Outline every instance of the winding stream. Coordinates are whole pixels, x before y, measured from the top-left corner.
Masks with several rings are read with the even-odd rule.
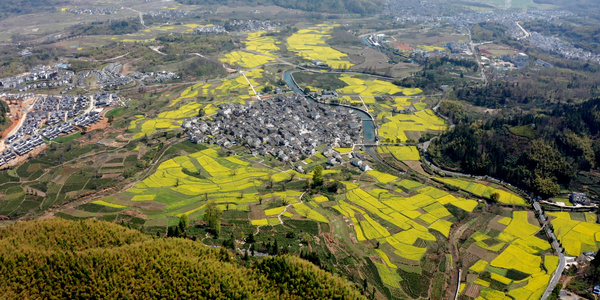
[[[376,125],[373,117],[367,112],[361,109],[355,107],[343,105],[343,106],[356,111],[358,115],[362,120],[363,134],[363,140],[365,151],[372,157],[376,160],[380,161],[376,146],[378,138],[376,129]],[[292,74],[296,71],[292,70],[284,73],[284,80],[289,88],[293,91],[302,95],[306,96],[307,101],[313,102],[317,102],[306,94],[297,84]],[[319,102],[320,103],[332,106],[341,106],[337,104],[331,104],[327,103]]]
[[[376,127],[373,117],[362,109],[357,108],[349,106],[344,106],[357,112],[362,121],[363,129],[363,140],[364,144],[369,145],[376,144],[377,140],[377,136]],[[292,73],[295,71],[289,71],[284,73],[284,80],[290,89],[295,92],[304,95],[308,101],[313,102],[317,102],[310,97],[298,86],[293,78]],[[336,104],[331,104],[320,102],[318,103],[334,106],[341,106]],[[367,146],[367,148],[374,148],[371,146]]]

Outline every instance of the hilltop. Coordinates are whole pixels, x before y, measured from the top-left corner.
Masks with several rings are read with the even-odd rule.
[[[269,257],[253,264],[242,266],[230,258],[230,252],[223,249],[210,248],[199,242],[176,238],[157,238],[108,222],[92,220],[74,221],[51,219],[22,222],[0,230],[0,282],[0,293],[7,298],[137,298],[146,299],[160,296],[172,298],[217,299],[273,299],[277,298],[292,299],[300,298],[311,299],[360,299],[360,294],[340,278],[296,257],[288,256]]]

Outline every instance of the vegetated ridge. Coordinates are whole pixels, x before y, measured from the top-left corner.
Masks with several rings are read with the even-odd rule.
[[[223,248],[219,249],[210,248],[199,242],[177,238],[157,238],[111,223],[97,220],[69,221],[61,219],[47,219],[18,223],[0,230],[0,293],[6,299],[40,298],[59,299],[85,298],[116,299],[132,298],[147,299],[162,297],[178,299],[186,298],[203,299],[358,299],[363,297],[345,281],[299,258],[291,256],[281,256],[269,257],[252,264],[240,265],[231,258],[231,253]]]
[[[431,155],[434,160],[447,167],[474,174],[487,175],[503,179],[534,192],[539,195],[550,196],[558,193],[561,185],[568,185],[583,171],[596,170],[600,164],[600,97],[578,104],[556,104],[553,109],[546,110],[536,114],[531,113],[507,118],[493,118],[487,121],[477,120],[469,120],[460,113],[462,109],[455,103],[449,103],[442,106],[442,111],[453,118],[458,125],[452,130],[440,136],[431,149]]]

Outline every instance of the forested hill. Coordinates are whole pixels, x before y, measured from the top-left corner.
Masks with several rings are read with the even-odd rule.
[[[268,257],[256,263],[244,266],[232,260],[228,250],[205,247],[201,242],[175,238],[164,239],[148,236],[115,224],[97,220],[70,221],[58,219],[21,222],[0,230],[0,293],[3,299],[41,298],[60,299],[86,298],[107,299],[150,299],[159,298],[184,299],[362,299],[361,295],[343,279],[332,275],[297,257],[285,256]]]
[[[221,5],[234,5],[238,4],[253,5],[277,5],[285,8],[296,9],[311,12],[345,13],[354,13],[358,14],[375,13],[382,10],[384,1],[380,0],[176,0],[180,3],[194,5],[212,5],[216,4]]]
[[[600,97],[578,104],[557,104],[553,109],[536,114],[528,114],[488,120],[469,120],[462,115],[460,105],[455,102],[445,103],[441,112],[452,117],[457,124],[454,129],[440,136],[429,149],[432,159],[442,166],[472,174],[487,175],[502,179],[532,191],[539,195],[548,196],[556,194],[561,186],[568,186],[584,172],[598,170],[600,165]],[[584,185],[596,194],[600,194],[600,189],[589,183]],[[588,178],[587,181],[597,183],[599,178]],[[594,171],[585,176],[594,176]]]

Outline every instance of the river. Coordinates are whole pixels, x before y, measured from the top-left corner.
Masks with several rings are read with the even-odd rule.
[[[374,121],[372,117],[365,111],[355,107],[345,106],[346,107],[354,110],[358,114],[362,121],[363,129],[363,143],[368,145],[372,145],[376,143],[377,137],[376,129]],[[295,92],[304,95],[308,101],[313,102],[317,102],[310,97],[297,85],[292,76],[293,71],[289,71],[284,73],[284,80],[290,89]],[[328,105],[337,106],[339,105],[333,104],[326,104]],[[369,148],[375,148],[373,147],[366,147]]]

